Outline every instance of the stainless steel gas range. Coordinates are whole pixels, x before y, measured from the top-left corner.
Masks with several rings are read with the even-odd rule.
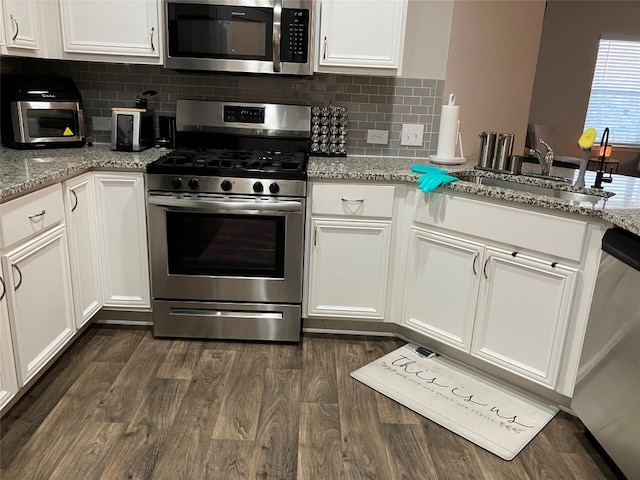
[[[300,339],[306,179],[310,132],[310,107],[300,106],[178,100],[176,114],[176,149],[148,165],[146,172],[154,331],[155,336],[288,341]]]

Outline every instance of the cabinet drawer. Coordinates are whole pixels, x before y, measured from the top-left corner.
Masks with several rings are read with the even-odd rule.
[[[311,209],[313,215],[341,215],[391,218],[393,214],[394,186],[390,185],[341,184],[314,184],[312,188],[312,202]]]
[[[582,258],[587,230],[586,222],[520,208],[516,208],[450,194],[433,193],[418,196],[414,217],[415,222],[439,227],[505,244],[514,248],[522,248],[579,262]]]
[[[0,247],[4,248],[32,235],[43,231],[52,226],[64,220],[64,208],[62,192],[62,188],[59,183],[0,205],[0,220],[1,238]]]

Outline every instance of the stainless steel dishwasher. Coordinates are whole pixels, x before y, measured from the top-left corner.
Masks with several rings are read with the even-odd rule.
[[[602,243],[602,255],[581,357],[577,381],[571,406],[591,434],[629,480],[640,479],[640,237],[615,227],[605,233]]]

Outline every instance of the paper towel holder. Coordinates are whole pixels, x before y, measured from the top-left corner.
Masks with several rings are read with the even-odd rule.
[[[460,122],[457,118],[459,114],[459,106],[455,105],[456,96],[453,93],[448,96],[448,104],[443,107],[443,113],[441,114],[439,136],[438,143],[440,147],[444,141],[451,142],[451,127],[450,123],[453,119],[456,123],[456,130],[454,136],[453,155],[443,155],[439,152],[429,157],[430,162],[438,164],[460,164],[465,163],[466,159],[463,152],[462,141],[460,130]],[[456,156],[456,147],[458,147],[460,155]],[[447,137],[446,140],[443,135],[446,131]],[[450,113],[445,115],[445,110]],[[438,150],[442,150],[439,146]]]

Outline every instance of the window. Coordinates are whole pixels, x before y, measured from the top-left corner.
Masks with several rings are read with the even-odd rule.
[[[585,128],[595,128],[599,139],[607,126],[610,130],[609,137],[609,143],[616,145],[640,145],[640,41],[626,41],[601,39],[600,43],[585,123]]]

